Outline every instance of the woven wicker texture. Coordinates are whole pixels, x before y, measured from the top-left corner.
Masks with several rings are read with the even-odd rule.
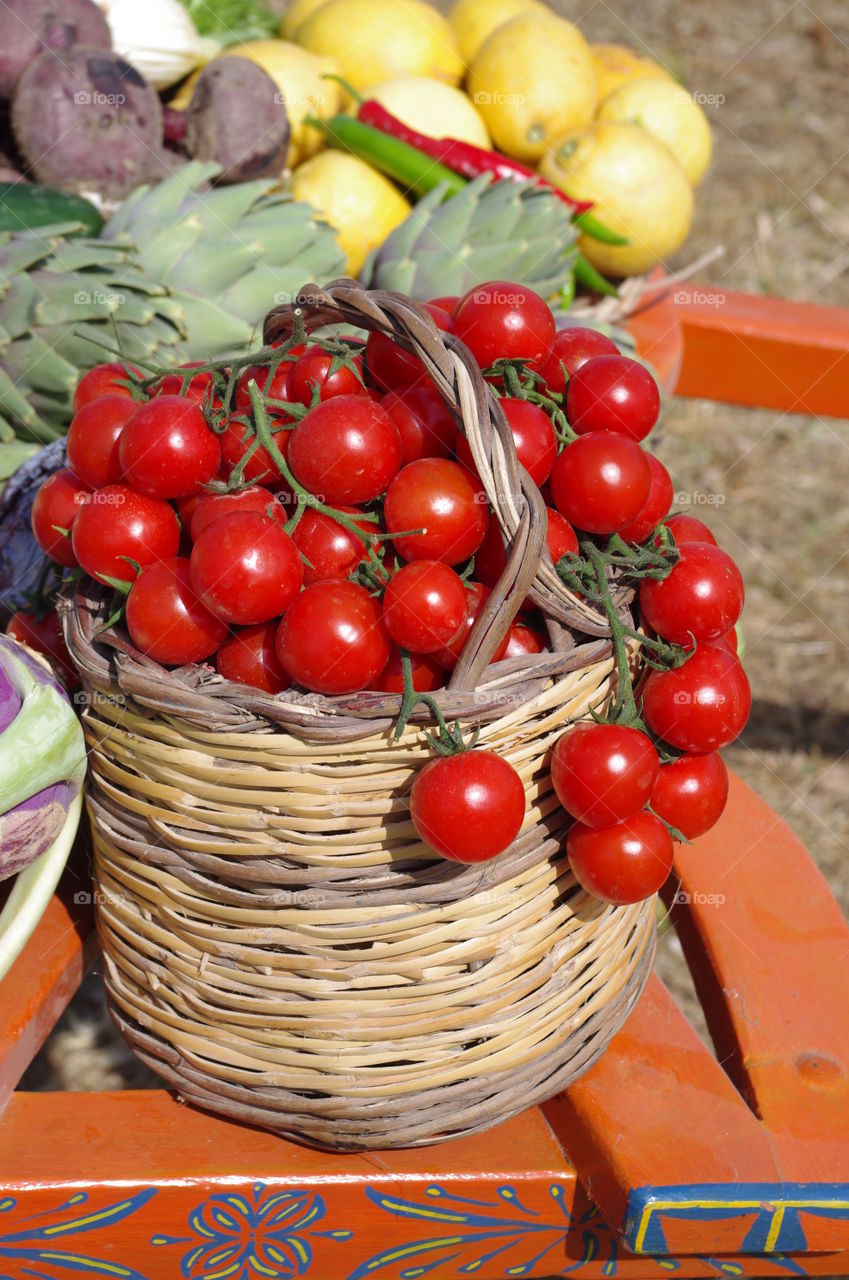
[[[339,1150],[424,1144],[486,1128],[565,1087],[598,1057],[633,1005],[648,975],[654,946],[654,901],[613,909],[582,892],[563,853],[567,817],[553,794],[548,769],[549,750],[565,728],[606,702],[613,667],[605,620],[563,587],[544,551],[545,510],[541,495],[517,463],[508,424],[468,353],[411,301],[340,280],[322,291],[309,286],[297,301],[312,328],[338,320],[390,332],[419,356],[463,425],[490,501],[513,546],[503,578],[489,598],[447,688],[436,695],[446,716],[481,726],[480,744],[498,751],[520,771],[528,801],[523,830],[508,851],[485,865],[463,866],[438,859],[418,838],[409,817],[408,796],[417,768],[433,755],[424,737],[431,713],[421,707],[397,743],[393,740],[398,695],[367,693],[331,698],[291,691],[274,697],[225,682],[206,666],[169,672],[136,651],[120,629],[103,630],[107,594],[89,583],[63,608],[66,636],[89,696],[85,722],[90,751],[89,811],[92,817],[99,928],[113,1013],[133,1049],[188,1101],[312,1144]],[[488,664],[529,590],[547,616],[552,652]],[[287,335],[293,309],[280,308],[267,319],[265,340]]]

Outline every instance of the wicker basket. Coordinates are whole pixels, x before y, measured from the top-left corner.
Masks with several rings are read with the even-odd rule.
[[[333,698],[291,691],[274,697],[224,681],[206,666],[169,672],[134,650],[123,631],[105,628],[106,595],[89,582],[64,608],[66,637],[89,694],[85,722],[90,748],[88,804],[93,827],[99,929],[113,1014],[134,1051],[189,1102],[317,1146],[341,1150],[426,1144],[486,1128],[564,1088],[597,1059],[636,1001],[649,973],[654,945],[654,901],[613,909],[584,894],[569,871],[563,839],[568,820],[553,794],[547,764],[550,747],[565,727],[606,702],[613,667],[605,620],[563,587],[544,551],[545,511],[540,493],[517,464],[509,426],[465,347],[438,331],[425,311],[398,294],[370,293],[348,280],[305,290],[297,302],[310,328],[338,321],[385,330],[419,355],[463,424],[490,501],[513,546],[504,575],[487,602],[447,689],[436,695],[446,716],[481,726],[481,741],[511,760],[525,781],[528,803],[525,825],[511,848],[490,863],[467,867],[440,860],[419,841],[408,815],[408,793],[417,769],[429,756],[426,707],[415,713],[397,744],[391,737],[399,696],[369,692]],[[547,616],[553,652],[488,664],[529,589]],[[270,313],[266,341],[291,331],[292,307]]]

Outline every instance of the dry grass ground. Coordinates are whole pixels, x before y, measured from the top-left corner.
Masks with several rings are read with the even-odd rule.
[[[794,827],[823,870],[844,910],[849,912],[849,681],[846,677],[849,616],[849,507],[844,496],[849,473],[849,424],[678,399],[668,407],[663,452],[679,489],[721,495],[723,504],[699,509],[723,545],[740,560],[749,590],[743,625],[756,706],[746,733],[728,753],[729,763]],[[749,6],[728,0],[601,0],[560,3],[556,5],[593,39],[632,43],[663,61],[706,100],[716,143],[712,172],[699,192],[696,226],[678,264],[719,242],[727,252],[706,277],[727,287],[849,305],[849,170],[844,87],[849,70],[849,9],[839,0],[765,0]],[[91,982],[27,1081],[28,1087],[113,1088],[126,1078],[139,1085],[144,1075],[103,1022],[97,981]],[[697,1013],[672,935],[661,942],[660,970],[695,1020]]]

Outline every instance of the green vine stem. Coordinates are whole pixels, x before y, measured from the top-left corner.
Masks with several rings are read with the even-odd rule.
[[[457,720],[453,726],[449,726],[438,703],[430,694],[416,691],[413,686],[411,657],[407,650],[401,649],[401,661],[404,684],[404,691],[393,735],[395,741],[399,740],[415,707],[421,704],[426,705],[436,720],[439,732],[436,736],[427,731],[425,736],[432,749],[442,756],[456,755],[471,749],[476,745],[480,735],[480,726],[476,727],[469,742],[464,741],[460,724]]]

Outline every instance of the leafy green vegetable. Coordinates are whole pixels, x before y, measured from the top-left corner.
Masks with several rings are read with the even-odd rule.
[[[260,0],[181,0],[201,35],[218,39],[223,47],[249,40],[260,39],[278,36],[279,20]]]

